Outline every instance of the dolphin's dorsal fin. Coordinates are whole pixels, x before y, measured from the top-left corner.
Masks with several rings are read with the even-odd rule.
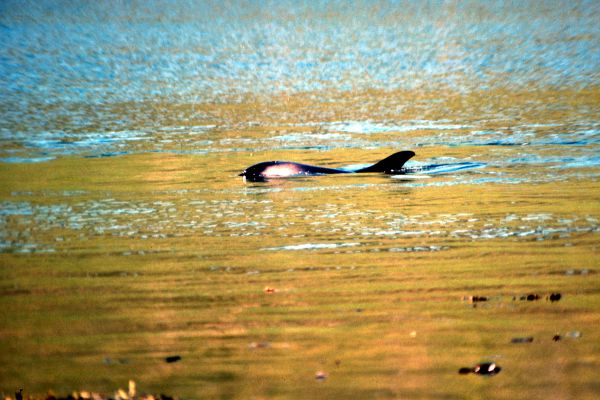
[[[389,174],[393,173],[397,173],[401,172],[403,165],[411,158],[416,154],[412,151],[402,151],[393,154],[382,160],[368,167],[354,171],[358,173],[369,172],[381,172]]]

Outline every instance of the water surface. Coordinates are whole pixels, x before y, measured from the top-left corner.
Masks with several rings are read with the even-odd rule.
[[[133,378],[141,392],[165,393],[186,398],[597,398],[600,365],[599,308],[600,160],[600,56],[597,2],[537,2],[520,6],[498,2],[321,2],[229,3],[164,1],[112,5],[63,2],[4,2],[0,7],[0,295],[2,306],[0,362],[11,366],[0,375],[0,390],[7,394],[22,386],[26,394],[63,393],[84,389],[110,394]],[[336,167],[373,163],[398,150],[416,151],[405,176],[369,174],[291,178],[258,183],[245,182],[237,175],[251,164],[276,159]],[[491,378],[458,375],[458,369],[485,361],[498,362],[503,372]],[[545,300],[551,293],[562,293],[559,302]],[[513,342],[513,338],[534,337],[533,342]],[[182,360],[166,364],[166,357],[177,355]],[[486,302],[468,301],[473,296],[486,296]],[[519,300],[538,293],[538,301]]]

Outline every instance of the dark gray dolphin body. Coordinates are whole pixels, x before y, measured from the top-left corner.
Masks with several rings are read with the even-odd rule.
[[[416,154],[411,151],[402,151],[393,154],[386,158],[368,167],[355,170],[338,169],[316,166],[285,161],[269,161],[256,164],[243,171],[239,176],[244,176],[247,181],[258,182],[274,178],[279,178],[299,176],[330,174],[340,174],[357,173],[376,172],[388,174],[399,174],[403,173],[402,166]]]

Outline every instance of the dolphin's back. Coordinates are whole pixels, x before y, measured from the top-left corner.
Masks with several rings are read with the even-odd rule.
[[[378,162],[370,166],[356,170],[348,170],[323,167],[286,161],[269,161],[256,164],[243,171],[240,175],[251,181],[263,181],[270,178],[278,178],[307,175],[336,174],[358,173],[369,172],[377,172],[389,174],[396,173],[402,173],[402,168],[405,163],[416,154],[411,151],[402,151],[393,154]]]
[[[400,173],[402,170],[402,168],[407,161],[416,154],[412,151],[402,151],[393,154],[378,162],[368,167],[353,171],[358,173],[369,172],[380,172],[388,174],[396,173]]]

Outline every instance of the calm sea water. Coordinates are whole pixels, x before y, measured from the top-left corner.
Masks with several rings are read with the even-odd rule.
[[[141,389],[192,398],[536,398],[595,398],[600,367],[598,267],[600,147],[600,6],[597,1],[508,3],[504,2],[191,2],[169,1],[97,3],[3,1],[0,5],[0,242],[2,318],[0,360],[11,369],[0,377],[0,389],[7,393],[20,386],[32,393],[88,389],[106,393],[135,379]],[[375,174],[284,179],[260,183],[244,182],[237,174],[256,162],[279,159],[337,167],[373,163],[397,150],[416,151],[408,166],[414,173],[401,177]],[[503,365],[502,373],[488,380],[457,375],[458,369],[487,359]],[[464,299],[485,294],[491,300],[478,307]],[[512,344],[511,338],[534,335],[533,344]],[[542,299],[555,291],[564,295],[556,305]],[[539,302],[520,302],[521,295],[541,294]],[[171,355],[181,355],[180,363],[164,363]],[[554,343],[556,333],[567,339]],[[314,379],[322,370],[328,378]]]

